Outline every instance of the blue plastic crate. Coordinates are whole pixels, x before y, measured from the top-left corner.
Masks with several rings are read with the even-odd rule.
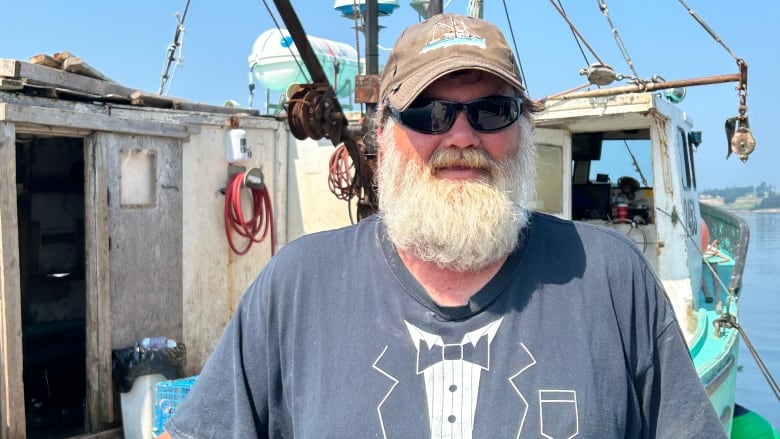
[[[198,376],[193,376],[185,378],[173,380],[162,381],[156,384],[153,424],[153,430],[152,432],[155,437],[159,435],[164,431],[164,427],[167,422],[173,415],[178,406],[189,392],[196,380]]]

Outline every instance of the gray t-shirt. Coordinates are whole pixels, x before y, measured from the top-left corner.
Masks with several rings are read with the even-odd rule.
[[[641,254],[627,238],[610,230],[534,214],[520,241],[519,249],[510,256],[497,275],[463,307],[438,307],[406,269],[387,237],[381,219],[374,216],[346,229],[307,235],[289,244],[276,255],[246,292],[229,326],[194,386],[166,428],[174,437],[375,438],[533,438],[610,437],[713,438],[726,436],[694,369],[683,338],[663,289]]]

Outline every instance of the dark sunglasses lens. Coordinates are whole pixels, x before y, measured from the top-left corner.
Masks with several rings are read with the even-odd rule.
[[[405,126],[419,132],[429,134],[436,134],[446,132],[452,127],[458,111],[463,107],[473,128],[482,132],[494,132],[505,128],[517,120],[522,109],[519,98],[502,96],[493,96],[472,101],[464,104],[442,100],[417,101],[407,109],[401,112],[393,109],[391,114]]]
[[[507,97],[492,97],[473,101],[467,104],[468,115],[471,123],[477,130],[489,132],[496,131],[503,129],[515,122],[518,118],[520,113],[520,104],[517,98]]]
[[[452,104],[445,101],[422,101],[424,102],[415,103],[409,108],[399,113],[400,117],[400,122],[412,129],[424,133],[438,133],[446,131],[450,128],[454,119],[455,108]]]

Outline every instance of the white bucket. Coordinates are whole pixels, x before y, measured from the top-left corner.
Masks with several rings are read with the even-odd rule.
[[[137,377],[130,391],[126,393],[121,393],[121,402],[123,433],[125,439],[153,439],[153,413],[156,389],[156,384],[166,379],[164,375],[160,374],[150,374]]]

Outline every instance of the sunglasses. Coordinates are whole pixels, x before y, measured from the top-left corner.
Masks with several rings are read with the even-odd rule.
[[[489,96],[462,103],[436,99],[419,99],[412,103],[410,107],[403,111],[399,111],[391,106],[389,106],[390,115],[401,124],[415,131],[426,134],[441,134],[451,129],[459,111],[464,110],[470,124],[478,132],[495,132],[506,128],[518,119],[522,111],[522,105],[520,97],[500,96]]]

